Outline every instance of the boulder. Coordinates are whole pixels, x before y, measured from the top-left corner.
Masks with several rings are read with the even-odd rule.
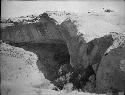
[[[118,91],[125,91],[125,47],[118,47],[118,48],[111,50],[108,55],[104,56],[103,57],[99,66],[96,76],[96,82],[97,92],[100,93],[105,93],[109,90],[116,89]]]
[[[100,38],[96,38],[93,40],[87,43],[88,47],[87,45],[87,54],[89,57],[89,61],[90,63],[88,64],[92,65],[95,72],[96,73],[101,60],[103,55],[104,55],[106,51],[113,43],[113,39],[111,35],[105,35],[105,36]]]
[[[76,26],[71,20],[67,20],[63,22],[62,22],[60,26],[59,25],[59,30],[61,31],[59,31],[65,41],[67,45],[70,56],[70,63],[73,68],[78,70],[78,69],[82,68],[82,69],[87,67],[88,66],[87,62],[88,64],[88,57],[86,56],[86,52],[87,46],[86,42],[83,37],[81,33],[81,35],[78,35],[78,31]]]

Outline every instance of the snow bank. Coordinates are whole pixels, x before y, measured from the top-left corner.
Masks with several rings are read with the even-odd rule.
[[[82,33],[86,41],[87,42],[88,42],[96,38],[102,37],[102,36],[110,34],[112,32],[120,33],[124,33],[125,31],[125,19],[124,19],[125,17],[123,17],[116,13],[109,13],[111,14],[103,13],[99,13],[93,12],[93,11],[88,14],[73,13],[69,13],[64,11],[65,12],[53,11],[47,11],[47,12],[51,18],[54,18],[57,22],[57,24],[60,24],[65,21],[70,19],[77,27],[78,31],[78,35],[80,33]]]
[[[121,16],[120,14],[114,12],[112,13],[99,13],[91,11],[89,14],[83,14],[70,13],[63,11],[65,12],[53,11],[47,11],[47,12],[51,18],[54,18],[57,22],[57,24],[61,24],[63,22],[67,20],[71,20],[77,27],[78,31],[77,35],[82,34],[87,43],[88,42],[96,38],[99,38],[105,36],[103,35],[107,35],[111,34],[113,39],[114,40],[113,45],[112,45],[107,49],[106,53],[107,53],[112,49],[116,48],[120,46],[124,47],[125,45],[125,16]]]
[[[37,93],[33,90],[36,89],[38,89],[42,84],[43,88],[49,88],[51,85],[49,81],[45,79],[45,78],[42,72],[39,71],[37,65],[36,66],[37,59],[38,59],[36,54],[32,53],[33,52],[25,51],[24,49],[8,45],[9,44],[2,43],[0,46],[0,56],[1,62],[0,60],[1,68],[1,87],[2,95],[38,95],[32,93]],[[32,94],[30,94],[31,92]]]

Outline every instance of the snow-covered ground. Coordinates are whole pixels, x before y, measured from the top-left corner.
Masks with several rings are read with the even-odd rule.
[[[94,39],[94,38],[98,38],[111,33],[111,32],[115,32],[124,34],[125,36],[125,15],[124,17],[120,15],[117,13],[111,13],[101,12],[103,13],[95,12],[91,11],[90,13],[84,13],[80,14],[80,13],[75,14],[77,13],[72,13],[68,14],[67,12],[61,12],[55,11],[57,12],[51,11],[46,12],[50,15],[50,17],[54,18],[57,22],[57,24],[61,24],[64,21],[69,19],[75,23],[77,27],[78,31],[78,33],[82,33],[86,41],[88,42]]]
[[[99,38],[105,36],[103,35],[107,35],[111,34],[114,40],[113,45],[109,47],[109,49],[105,52],[109,52],[112,49],[122,45],[123,46],[125,46],[125,15],[121,15],[116,12],[111,13],[103,12],[105,11],[101,12],[95,12],[91,11],[90,13],[76,13],[78,14],[74,13],[69,13],[65,11],[64,12],[54,11],[47,11],[47,13],[48,13],[50,17],[54,18],[57,22],[57,24],[60,24],[65,21],[70,19],[77,27],[78,31],[78,33],[83,34],[84,40],[85,38],[86,42],[88,42],[96,38]],[[71,33],[73,33],[72,31]]]
[[[46,11],[47,11],[48,14],[58,22],[58,24],[60,24],[67,19],[67,18],[73,20],[71,21],[75,21],[76,26],[77,24],[78,32],[79,32],[83,34],[86,41],[88,42],[93,39],[96,38],[101,37],[112,32],[116,32],[125,34],[125,2],[123,1],[92,1],[94,2],[88,1],[83,1],[85,2],[79,1],[69,1],[65,2],[61,1],[53,1],[45,2],[47,1],[37,2],[15,2],[17,1],[9,2],[4,2],[3,0],[2,5],[2,13],[1,17],[5,19],[11,18],[11,20],[20,20],[25,19],[29,20],[32,19],[32,15],[37,16],[40,14],[41,14]],[[113,12],[106,12],[104,11],[108,9],[109,9]],[[28,14],[28,18],[27,16]],[[68,14],[69,13],[71,14]],[[17,18],[18,17],[20,18]]]
[[[46,11],[47,11],[48,14],[58,22],[58,24],[60,24],[67,19],[67,18],[73,20],[71,21],[75,21],[76,26],[77,24],[78,32],[79,32],[83,34],[86,41],[88,42],[93,39],[96,38],[101,37],[112,32],[124,33],[125,35],[125,2],[123,1],[82,1],[47,1],[49,2],[45,1],[39,2],[40,1],[34,2],[26,2],[8,1],[3,1],[2,4],[2,13],[1,17],[4,19],[12,18],[10,19],[13,20],[20,20],[24,19],[24,18],[28,20],[32,19],[32,15],[37,16],[40,14],[41,14]],[[104,11],[108,9],[109,9],[113,12],[106,12]],[[67,16],[67,13],[71,13],[69,14]],[[28,14],[28,18],[27,16]],[[20,18],[17,18],[18,17]]]

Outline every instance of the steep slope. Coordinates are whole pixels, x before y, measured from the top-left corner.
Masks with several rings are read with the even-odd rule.
[[[27,24],[29,23],[23,23],[23,21],[21,22],[14,22],[14,21],[12,22],[17,24],[10,26],[5,27],[7,28],[2,28],[1,33],[2,34],[1,38],[2,40],[8,42],[6,41],[13,42],[19,42],[17,43],[24,42],[31,42],[38,43],[43,42],[43,43],[48,41],[59,40],[63,40],[59,33],[58,34],[58,29],[57,31],[55,23],[48,19],[50,17],[44,16],[46,14],[42,14],[44,15],[40,16],[39,22],[31,23]]]

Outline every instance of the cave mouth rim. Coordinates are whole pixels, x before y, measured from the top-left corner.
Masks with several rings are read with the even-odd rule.
[[[69,51],[66,42],[63,42],[63,43],[17,43],[15,42],[15,43],[8,43],[10,45],[15,47],[23,48],[25,50],[30,52],[32,52],[37,55],[38,59],[36,63],[37,66],[39,71],[41,71],[43,74],[45,76],[44,72],[43,72],[39,68],[37,63],[39,59],[39,55],[37,54],[37,52],[33,52],[34,51],[28,50],[23,47],[27,47],[30,48],[29,45],[32,45],[35,44],[35,46],[38,46],[39,47],[39,44],[41,45],[43,45],[44,48],[46,48],[46,46],[44,46],[44,45],[50,45],[49,49],[50,48],[50,52],[52,49],[55,49],[56,51],[53,51],[56,52],[57,50],[56,49],[60,50],[60,49],[63,50],[63,47],[65,47],[65,50],[64,51],[66,50],[66,52],[68,52],[68,55],[69,55],[69,63],[67,63],[71,65],[70,63],[70,54],[69,54]],[[52,81],[51,80],[45,77],[47,79],[52,83],[54,82]],[[59,48],[57,48],[59,44],[60,45],[61,44],[62,46],[59,47]],[[56,48],[53,48],[51,47],[51,44],[52,46],[56,47]],[[34,50],[34,48],[32,47],[31,48]],[[69,83],[73,83],[73,82],[69,82]],[[78,89],[77,87],[76,89]],[[61,52],[62,55],[62,52]],[[61,67],[61,64],[60,67]],[[58,87],[58,86],[55,86]],[[64,46],[62,47],[62,46]],[[65,65],[63,64],[63,65]],[[63,87],[65,87],[63,86]],[[26,45],[27,44],[27,45]],[[63,58],[63,57],[62,57]],[[57,79],[57,78],[56,79]],[[74,84],[73,84],[74,85]],[[75,90],[75,89],[74,90]]]

